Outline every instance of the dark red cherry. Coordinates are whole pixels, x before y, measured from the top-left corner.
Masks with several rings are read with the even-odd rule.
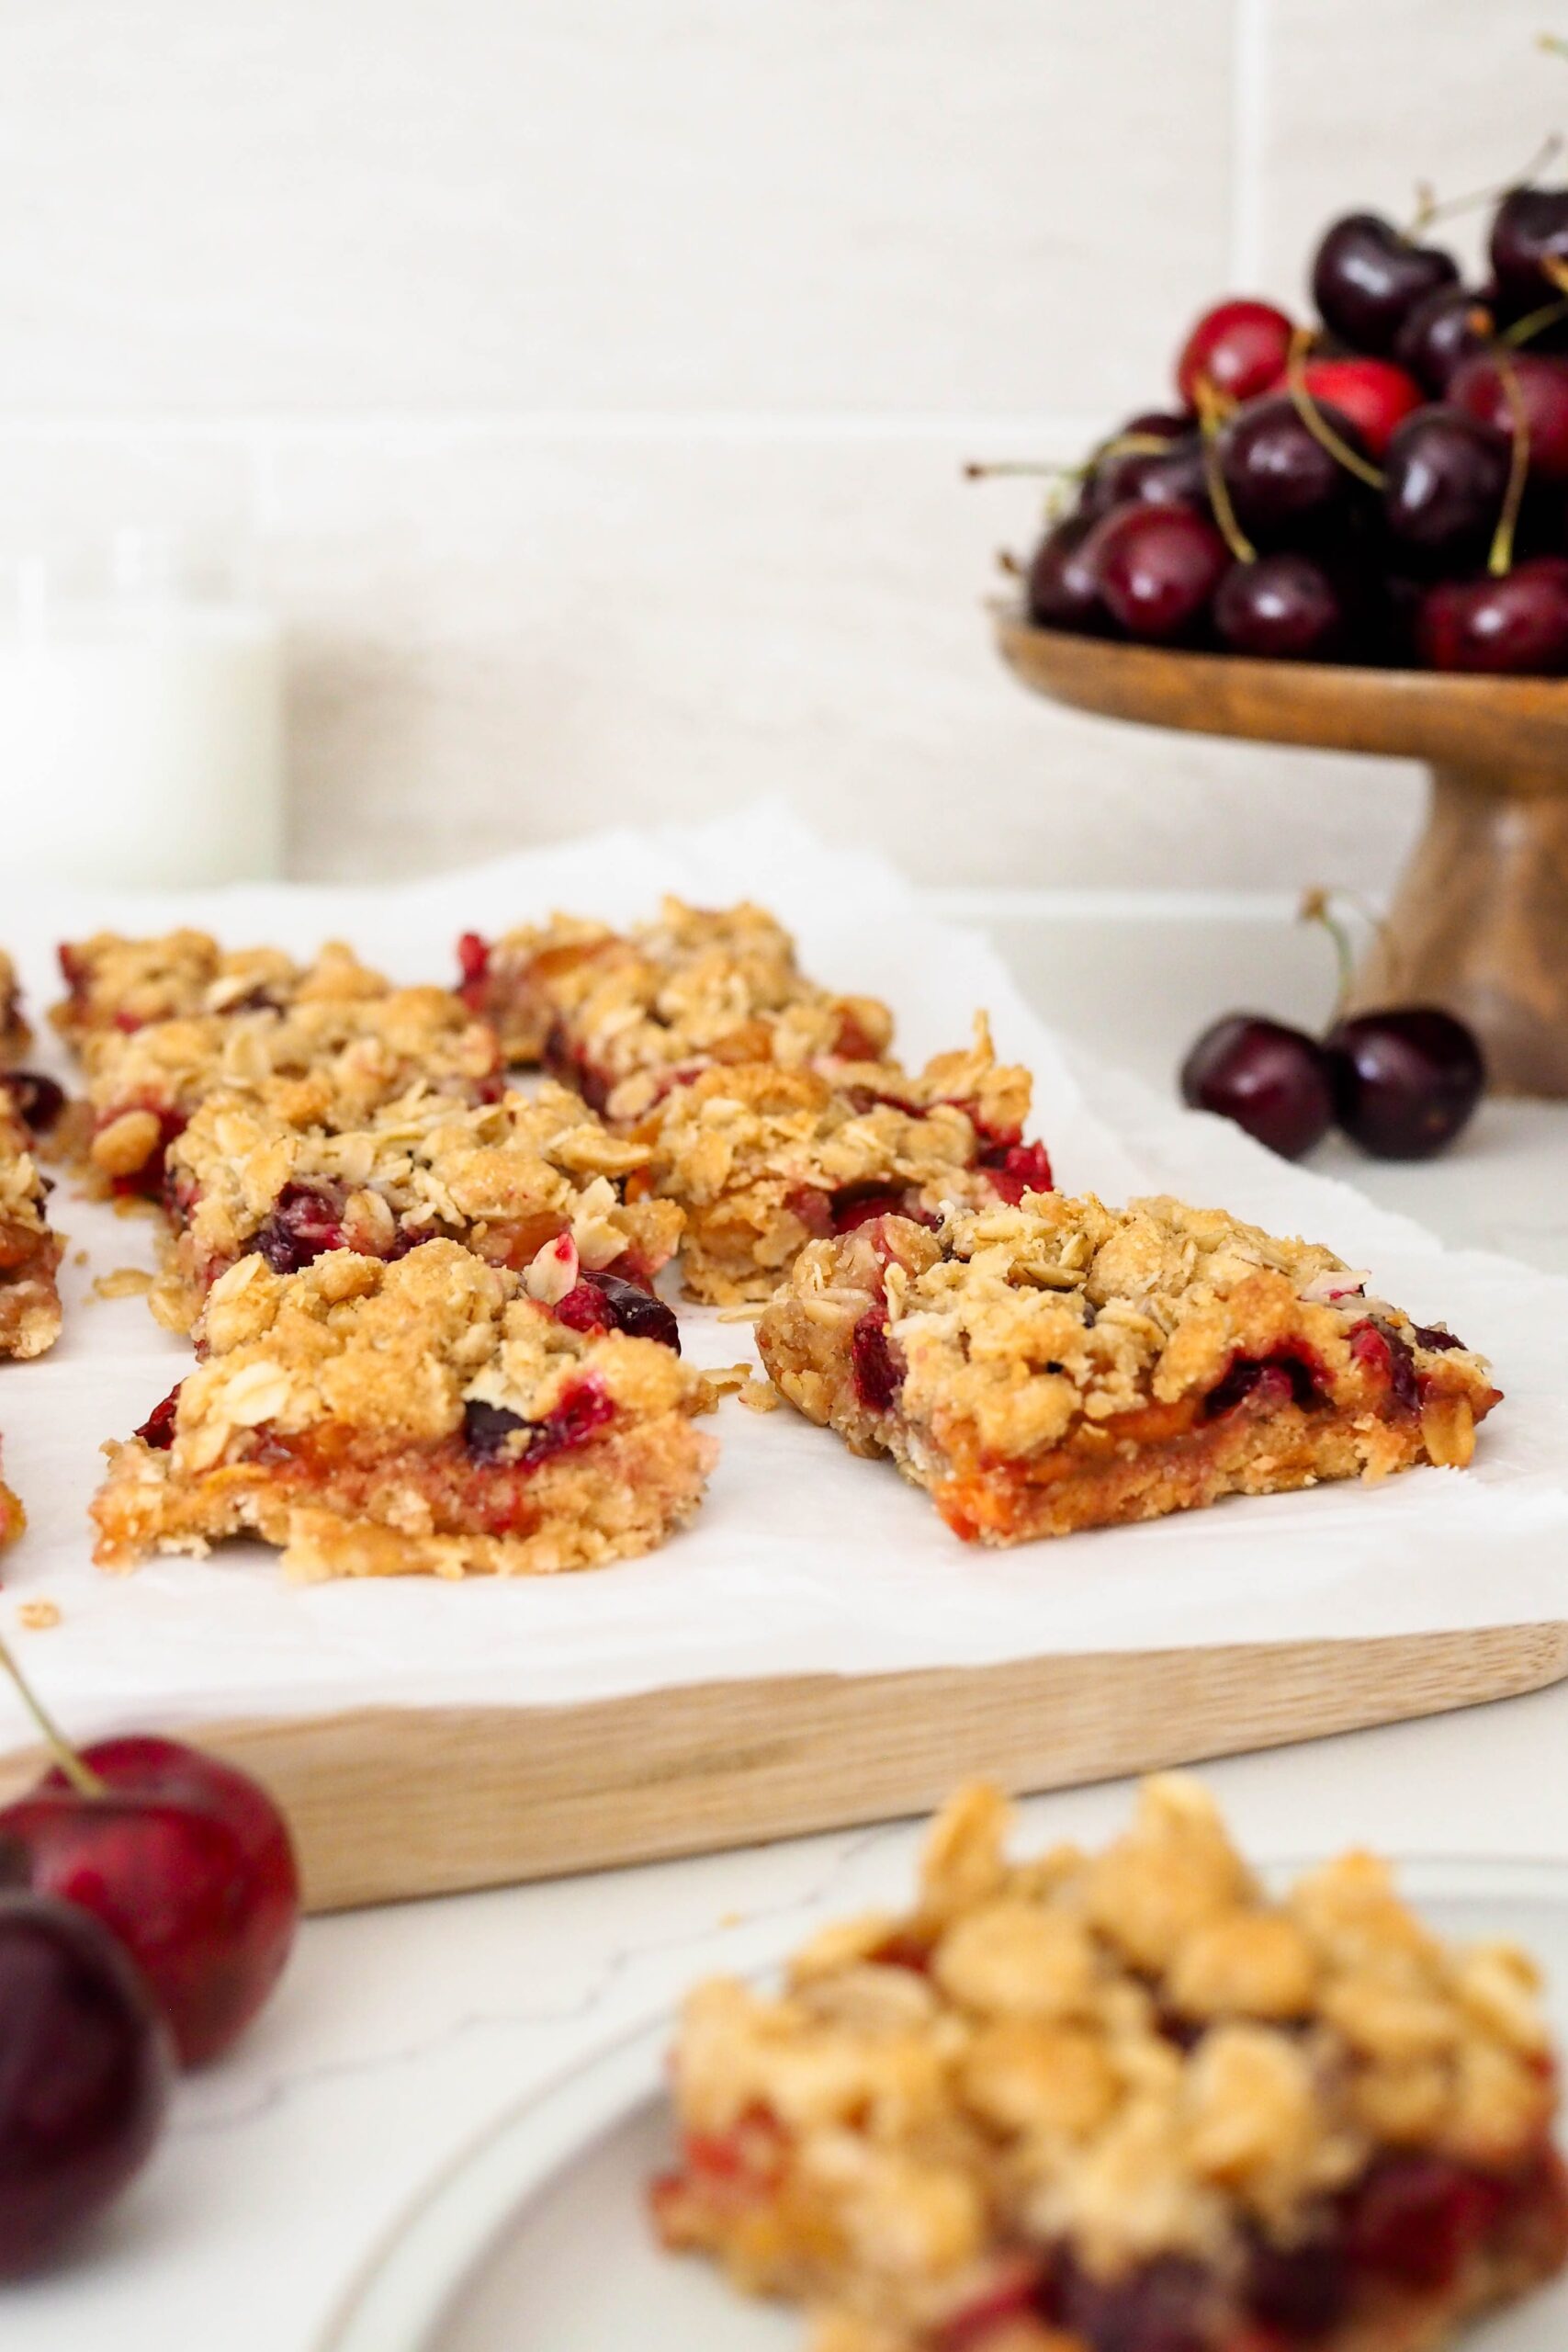
[[[1399,365],[1414,377],[1431,399],[1442,401],[1453,373],[1463,360],[1490,345],[1495,321],[1483,297],[1458,285],[1444,285],[1417,302],[1406,315],[1395,343],[1393,356]]]
[[[1381,2160],[1357,2192],[1347,2221],[1348,2249],[1354,2265],[1431,2291],[1447,2286],[1496,2219],[1506,2188],[1440,2156],[1408,2154]]]
[[[294,1273],[311,1264],[320,1254],[343,1247],[343,1197],[326,1189],[290,1182],[281,1189],[273,1211],[255,1234],[253,1245],[276,1274]]]
[[[1403,368],[1382,358],[1351,357],[1308,360],[1303,372],[1306,390],[1320,408],[1329,408],[1356,425],[1362,446],[1374,459],[1381,458],[1397,424],[1423,403],[1423,390]]]
[[[1280,394],[1257,401],[1238,410],[1223,426],[1218,447],[1224,479],[1241,530],[1259,548],[1318,544],[1343,529],[1348,516],[1368,495],[1354,475],[1314,435],[1288,395]],[[1360,451],[1360,440],[1353,423],[1335,411],[1324,412],[1347,444]]]
[[[1528,435],[1529,462],[1532,475],[1559,483],[1568,480],[1568,360],[1527,351],[1506,356],[1484,351],[1467,359],[1454,373],[1448,393],[1449,404],[1495,429],[1510,442],[1516,430],[1515,398],[1522,410]]]
[[[1099,579],[1084,560],[1082,551],[1095,522],[1093,516],[1078,512],[1055,523],[1041,540],[1029,568],[1026,591],[1029,616],[1038,625],[1093,635],[1106,634],[1111,625],[1100,594]]]
[[[299,1883],[288,1826],[271,1797],[250,1776],[208,1754],[160,1736],[122,1736],[85,1748],[80,1760],[103,1786],[103,1794],[85,1794],[58,1768],[0,1814],[0,1875],[92,1912],[138,1962],[170,2027],[183,2064],[199,2065],[226,2049],[268,1997],[288,1956],[299,1915]]]
[[[1487,425],[1450,407],[1428,407],[1411,414],[1394,432],[1384,460],[1383,518],[1388,531],[1409,560],[1445,571],[1469,570],[1485,559],[1499,519],[1508,476],[1509,450],[1506,438]]]
[[[1210,601],[1231,560],[1221,534],[1210,519],[1185,507],[1134,505],[1119,508],[1097,523],[1084,548],[1084,560],[1099,582],[1102,599],[1112,618],[1129,636],[1143,641],[1171,643],[1190,641],[1204,632]]]
[[[1417,620],[1417,641],[1421,659],[1433,669],[1524,675],[1559,675],[1568,673],[1568,558],[1545,556],[1523,560],[1501,577],[1483,575],[1468,581],[1438,582],[1427,592]]]
[[[0,1094],[7,1095],[17,1114],[35,1136],[48,1135],[56,1127],[67,1103],[64,1091],[53,1078],[44,1073],[14,1069],[0,1072]]]
[[[681,1353],[681,1342],[677,1319],[671,1308],[648,1290],[608,1271],[583,1271],[580,1280],[552,1309],[558,1320],[578,1329],[618,1329],[628,1336],[652,1340]]]
[[[1284,372],[1293,330],[1291,319],[1274,305],[1249,298],[1232,298],[1213,307],[1198,320],[1182,348],[1176,367],[1178,387],[1190,410],[1198,408],[1200,384],[1205,382],[1229,401],[1244,401],[1277,385]]]
[[[1542,266],[1549,261],[1568,264],[1568,189],[1524,187],[1510,190],[1495,213],[1489,244],[1490,260],[1506,314],[1514,319],[1544,306],[1562,291]]]
[[[0,1894],[0,2278],[15,2278],[41,2267],[72,2232],[110,2202],[140,2169],[156,2142],[166,2109],[173,2064],[168,2034],[146,1983],[114,1936],[84,1911],[44,1895]]]
[[[1112,449],[1092,469],[1081,492],[1078,512],[1096,518],[1122,504],[1138,501],[1155,504],[1184,504],[1201,510],[1208,505],[1208,487],[1201,435],[1190,426],[1180,435],[1168,437],[1159,449]]]
[[[1385,218],[1368,212],[1349,214],[1332,223],[1319,244],[1312,270],[1312,293],[1325,324],[1354,351],[1386,356],[1393,353],[1400,329],[1417,301],[1459,277],[1454,258],[1441,249],[1416,244]]]
[[[1336,1119],[1347,1134],[1372,1156],[1389,1159],[1424,1159],[1444,1148],[1467,1125],[1485,1089],[1485,1068],[1479,1045],[1469,1026],[1440,1008],[1416,1005],[1364,1013],[1337,1022],[1324,1039]]]
[[[1280,660],[1332,660],[1346,649],[1348,621],[1342,594],[1326,570],[1311,557],[1282,550],[1259,556],[1255,561],[1235,564],[1224,579],[1214,599],[1214,621],[1220,639],[1231,650],[1258,658]]]
[[[1208,1110],[1233,1121],[1273,1151],[1291,1159],[1300,1157],[1319,1142],[1332,1123],[1334,1107],[1325,1055],[1316,1041],[1301,1031],[1260,1015],[1232,1014],[1215,1023],[1198,1038],[1180,1069],[1181,1096],[1190,1106]]]
[[[862,1315],[852,1331],[852,1370],[858,1398],[868,1411],[884,1412],[891,1408],[899,1392],[906,1371],[901,1351],[889,1333],[886,1306],[874,1305]]]

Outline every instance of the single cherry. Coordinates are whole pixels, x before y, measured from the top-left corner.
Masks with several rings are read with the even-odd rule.
[[[1528,440],[1529,465],[1533,475],[1559,483],[1568,480],[1568,360],[1527,351],[1507,355],[1486,351],[1470,357],[1455,371],[1447,394],[1450,405],[1512,439],[1517,427],[1516,401],[1522,411]]]
[[[1203,633],[1211,599],[1231,560],[1221,534],[1212,521],[1186,507],[1132,505],[1119,508],[1098,522],[1083,549],[1084,560],[1099,582],[1105,606],[1126,634],[1139,640],[1166,643],[1190,642]]]
[[[173,2066],[168,2033],[147,1984],[116,1938],[85,1911],[42,1894],[0,1894],[0,2278],[17,2278],[41,2266],[68,2234],[110,2202],[141,2167],[157,2138],[165,2114]]]
[[[1408,416],[1393,434],[1386,456],[1382,509],[1386,528],[1410,560],[1446,571],[1468,570],[1485,559],[1500,518],[1508,479],[1508,441],[1493,428],[1451,407],[1427,407]]]
[[[1288,396],[1280,394],[1252,401],[1226,420],[1219,437],[1220,462],[1238,525],[1247,537],[1260,547],[1317,545],[1339,532],[1367,492],[1348,468],[1316,437]],[[1355,425],[1337,411],[1324,413],[1335,432],[1359,454],[1364,454]]]
[[[1200,1036],[1181,1066],[1179,1084],[1186,1103],[1228,1118],[1269,1148],[1286,1159],[1298,1159],[1320,1141],[1332,1123],[1334,1105],[1324,1051],[1307,1034],[1263,1016],[1239,1013],[1222,1017]]]
[[[1454,371],[1465,358],[1490,346],[1494,322],[1485,297],[1458,285],[1445,285],[1421,299],[1406,315],[1395,343],[1393,356],[1400,366],[1415,378],[1430,399],[1442,400]]]
[[[1348,632],[1345,599],[1329,571],[1308,556],[1279,550],[1234,566],[1222,582],[1214,601],[1214,622],[1221,639],[1231,650],[1264,660],[1335,660],[1345,649]]]
[[[1106,634],[1111,624],[1102,600],[1098,577],[1084,560],[1082,550],[1094,525],[1094,517],[1078,512],[1063,518],[1047,530],[1035,551],[1027,573],[1026,596],[1030,617],[1039,625],[1086,634]]]
[[[1231,401],[1244,401],[1276,386],[1284,372],[1293,330],[1289,316],[1271,303],[1235,297],[1220,303],[1202,314],[1191,330],[1179,355],[1176,370],[1179,390],[1190,411],[1198,408],[1201,384],[1205,384]]]
[[[1173,435],[1145,436],[1162,440],[1159,448],[1118,447],[1114,442],[1092,468],[1080,492],[1078,513],[1095,518],[1130,502],[1207,508],[1208,492],[1201,438],[1188,420],[1181,420],[1182,431]],[[1123,430],[1126,439],[1144,438],[1149,419],[1134,420]]]
[[[1318,246],[1312,271],[1312,293],[1325,324],[1354,351],[1386,356],[1393,352],[1400,330],[1417,301],[1459,278],[1453,257],[1439,248],[1418,245],[1381,215],[1360,211],[1333,221]]]
[[[1551,264],[1568,264],[1568,188],[1551,189],[1527,186],[1507,192],[1495,214],[1489,242],[1490,259],[1505,314],[1513,320],[1546,305],[1563,290],[1549,269]]]
[[[1308,359],[1302,372],[1306,390],[1320,408],[1330,408],[1355,425],[1366,450],[1375,460],[1382,458],[1393,432],[1404,418],[1423,404],[1423,390],[1404,368],[1383,359],[1364,357],[1331,358]]]
[[[1427,592],[1417,620],[1417,643],[1422,660],[1434,669],[1522,675],[1559,675],[1568,673],[1568,558],[1545,556],[1525,560],[1499,578],[1485,574],[1464,582],[1439,582]]]
[[[1445,1148],[1468,1124],[1485,1089],[1485,1068],[1478,1043],[1469,1026],[1440,1008],[1415,1005],[1363,1013],[1337,1022],[1325,1039],[1335,1114],[1343,1131],[1374,1157],[1401,1159],[1427,1158]]]

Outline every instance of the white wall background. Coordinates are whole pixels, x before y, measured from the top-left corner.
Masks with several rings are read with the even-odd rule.
[[[1261,886],[1386,880],[1417,817],[1414,772],[1107,728],[1027,698],[994,661],[983,609],[998,546],[1028,542],[1035,508],[1028,486],[963,484],[971,455],[1077,454],[1125,411],[1158,401],[1189,316],[1225,288],[1297,293],[1315,228],[1351,203],[1404,211],[1418,177],[1456,192],[1518,171],[1543,130],[1568,119],[1568,67],[1534,45],[1564,10],[1539,0],[4,0],[0,44],[0,542],[62,526],[184,515],[251,526],[294,636],[294,869],[310,876],[392,876],[628,817],[694,814],[771,790],[935,881]]]

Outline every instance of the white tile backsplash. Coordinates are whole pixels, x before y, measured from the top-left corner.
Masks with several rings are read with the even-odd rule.
[[[1419,786],[1409,771],[1105,726],[1033,700],[997,663],[982,610],[997,545],[1027,541],[1036,507],[1027,485],[962,486],[964,456],[1080,450],[1096,429],[1166,396],[1170,355],[1193,311],[1244,275],[1292,289],[1315,229],[1350,203],[1399,207],[1417,175],[1457,190],[1517,168],[1541,127],[1568,116],[1568,65],[1540,54],[1534,0],[320,0],[204,9],[186,0],[13,0],[0,14],[1,549],[96,521],[254,521],[294,640],[295,869],[305,875],[393,874],[629,815],[681,815],[779,790],[821,824],[883,842],[932,881],[1292,887],[1314,877],[1382,885],[1415,827]]]

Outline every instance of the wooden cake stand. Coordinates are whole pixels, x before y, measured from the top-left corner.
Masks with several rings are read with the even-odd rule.
[[[1493,1086],[1505,1092],[1568,1097],[1568,680],[1513,679],[1279,662],[1098,641],[1033,626],[1014,610],[998,619],[1002,653],[1031,687],[1066,706],[1134,723],[1276,743],[1420,759],[1430,763],[1432,796],[1427,825],[1400,883],[1385,930],[1355,978],[1352,1010],[1401,1001],[1438,1002],[1466,1019],[1483,1043]]]

